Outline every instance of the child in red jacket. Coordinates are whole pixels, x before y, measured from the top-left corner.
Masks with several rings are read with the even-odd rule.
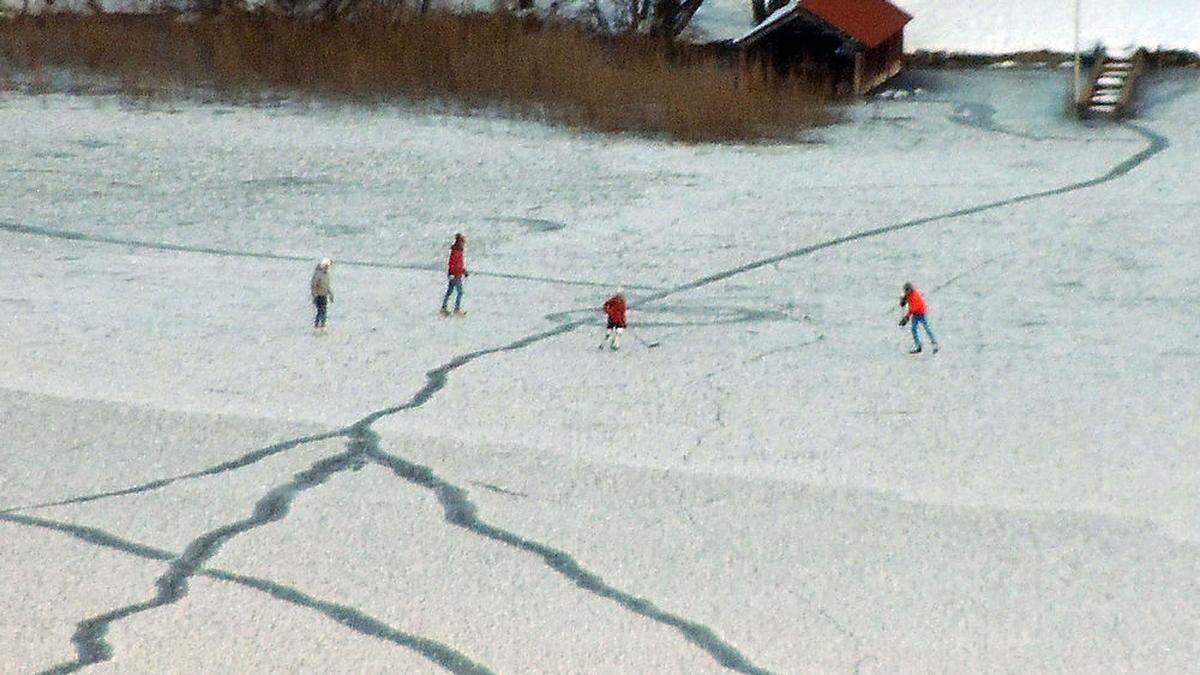
[[[452,293],[457,292],[455,303],[454,313],[459,315],[463,314],[461,307],[463,292],[463,279],[470,274],[466,270],[464,257],[465,237],[462,233],[457,233],[450,250],[447,269],[448,277],[448,286],[442,302],[441,311],[443,316],[449,315],[448,302]]]
[[[926,316],[927,308],[922,295],[914,287],[911,283],[905,283],[903,288],[904,294],[900,302],[902,308],[907,307],[907,312],[898,325],[903,326],[911,320],[911,331],[914,342],[914,349],[909,352],[914,355],[922,352],[922,346],[918,332],[918,326],[924,326],[925,331],[930,339],[934,353],[938,352],[939,347],[936,339],[929,326]]]
[[[626,301],[623,289],[618,289],[617,293],[606,301],[602,307],[607,316],[607,328],[605,338],[599,346],[602,350],[607,343],[612,351],[620,348],[620,338],[626,327]]]

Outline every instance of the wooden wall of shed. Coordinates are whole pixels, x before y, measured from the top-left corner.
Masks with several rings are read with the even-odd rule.
[[[904,60],[903,45],[903,31],[899,33],[873,48],[864,51],[862,61],[862,76],[858,93],[865,93],[879,86],[898,73],[902,69]]]
[[[817,26],[813,22],[795,21],[756,43],[749,51],[769,64],[777,74],[786,77],[798,77],[814,86],[825,90],[828,96],[839,97],[853,94],[854,61],[850,55],[842,53],[839,49],[844,43],[839,37]]]
[[[799,18],[793,20],[751,44],[741,48],[739,53],[745,58],[759,61],[783,77],[799,77],[833,98],[849,97],[863,94],[881,85],[900,71],[904,62],[902,31],[873,48],[855,51],[847,39],[833,32],[815,19],[802,14]]]

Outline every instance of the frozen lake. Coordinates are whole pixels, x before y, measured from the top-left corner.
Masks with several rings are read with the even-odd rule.
[[[263,108],[187,102],[130,103],[104,96],[0,92],[0,306],[6,338],[0,368],[5,468],[0,474],[0,673],[90,667],[103,672],[587,672],[591,673],[1189,672],[1200,662],[1200,227],[1198,74],[1151,77],[1134,124],[1085,126],[1063,119],[1063,73],[912,73],[919,96],[860,104],[839,124],[795,145],[688,145],[567,132],[526,122],[291,104]],[[924,290],[943,351],[914,357],[895,301],[905,280]],[[467,233],[466,319],[439,318],[445,251],[454,232]],[[632,330],[619,353],[599,352],[602,301],[620,284],[630,293]],[[334,302],[326,335],[311,332],[308,277],[321,256],[333,258]]]

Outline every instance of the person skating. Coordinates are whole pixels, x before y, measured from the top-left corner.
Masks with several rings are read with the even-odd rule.
[[[448,284],[441,307],[441,314],[445,316],[449,315],[448,302],[452,293],[457,293],[455,301],[454,312],[458,316],[464,314],[461,308],[463,293],[463,279],[470,275],[466,269],[464,257],[465,237],[462,233],[457,233],[450,250],[447,269],[448,275]]]
[[[607,343],[611,350],[619,350],[621,337],[626,327],[626,301],[623,289],[619,289],[616,293],[603,304],[603,310],[607,316],[607,325],[605,337],[599,346],[602,350]]]
[[[911,283],[905,283],[903,288],[904,294],[900,302],[900,307],[907,308],[907,312],[898,325],[903,326],[911,320],[911,330],[915,348],[909,352],[913,354],[922,353],[922,345],[918,331],[918,326],[923,326],[930,340],[934,353],[938,352],[938,343],[929,325],[927,318],[927,307],[922,295],[914,287]]]
[[[312,276],[310,284],[312,299],[316,309],[316,314],[314,320],[314,329],[324,329],[326,324],[327,305],[333,302],[333,293],[331,287],[331,278],[330,273],[332,262],[328,257],[319,262]]]

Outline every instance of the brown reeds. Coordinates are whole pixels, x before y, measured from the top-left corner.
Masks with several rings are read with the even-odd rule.
[[[799,80],[782,78],[755,64],[645,38],[601,39],[574,25],[538,23],[504,14],[477,14],[366,12],[334,22],[290,18],[265,12],[230,12],[212,16],[148,15],[66,15],[20,16],[0,21],[0,59],[15,69],[36,72],[48,67],[62,67],[114,78],[130,91],[143,93],[165,82],[236,95],[272,90],[369,101],[441,101],[470,108],[491,107],[530,117],[602,131],[662,134],[681,140],[746,140],[794,136],[797,131],[829,120],[828,106]]]

